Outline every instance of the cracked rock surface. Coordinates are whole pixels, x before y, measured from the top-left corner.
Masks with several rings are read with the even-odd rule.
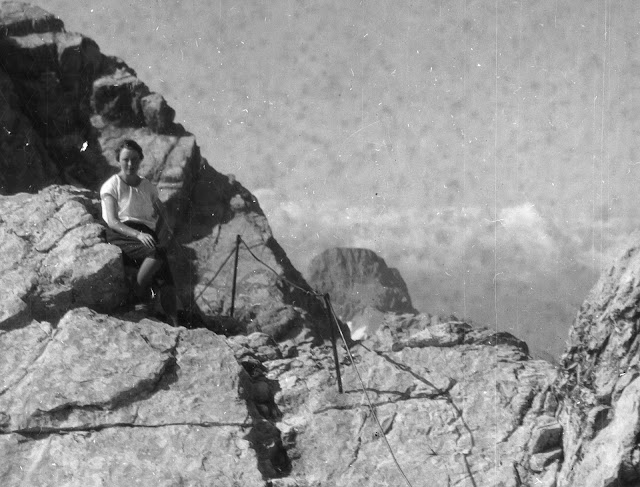
[[[50,186],[36,194],[21,193],[11,196],[0,196],[0,287],[3,291],[0,301],[0,330],[23,326],[33,319],[52,321],[59,319],[63,312],[74,306],[90,306],[103,311],[111,311],[121,304],[125,293],[123,267],[119,249],[104,242],[103,226],[97,222],[95,194],[90,191],[68,186]]]
[[[405,484],[382,436],[383,431],[404,473],[414,485],[424,485],[424,478],[430,478],[429,485],[521,485],[518,469],[528,464],[531,453],[528,443],[540,415],[549,407],[548,390],[556,375],[555,369],[545,361],[530,360],[517,345],[503,342],[487,346],[486,339],[494,334],[490,330],[476,330],[466,336],[457,337],[466,328],[460,323],[443,323],[433,326],[425,316],[387,316],[385,323],[374,337],[352,348],[355,366],[345,357],[341,366],[344,394],[338,394],[331,349],[315,348],[294,358],[267,361],[268,377],[279,381],[280,390],[274,398],[284,417],[279,425],[292,462],[291,478],[304,478],[308,485],[350,486],[355,485],[395,486]],[[359,372],[377,417],[376,422],[361,387],[356,368]],[[403,347],[393,347],[389,336],[403,336]],[[412,340],[412,335],[442,337],[438,340]],[[446,329],[450,337],[444,339]]]
[[[570,331],[569,343],[563,358],[563,372],[556,386],[563,396],[557,416],[565,431],[563,442],[565,458],[557,479],[558,487],[578,485],[590,487],[631,486],[640,483],[640,379],[640,289],[638,285],[640,273],[640,245],[636,243],[623,252],[601,276],[583,304]]]
[[[97,485],[169,485],[264,486],[255,451],[246,437],[253,426],[251,413],[244,397],[250,395],[248,378],[223,338],[205,330],[188,330],[145,319],[135,322],[99,314],[86,308],[79,308],[66,314],[55,329],[35,321],[26,327],[0,333],[0,456],[0,485],[78,486]]]

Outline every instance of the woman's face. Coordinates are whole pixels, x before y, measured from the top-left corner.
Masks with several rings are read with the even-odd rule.
[[[124,175],[136,175],[140,165],[141,161],[140,156],[138,152],[134,150],[126,148],[123,148],[120,153],[119,157],[119,161],[121,169]]]

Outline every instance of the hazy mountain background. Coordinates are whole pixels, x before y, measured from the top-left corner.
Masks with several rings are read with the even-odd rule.
[[[163,94],[187,128],[196,134],[204,155],[219,171],[232,173],[257,196],[280,243],[303,274],[313,256],[331,246],[362,246],[376,251],[404,275],[416,308],[431,313],[452,314],[517,334],[538,351],[558,355],[577,309],[614,249],[621,247],[639,222],[640,130],[640,2],[607,0],[469,1],[332,1],[268,0],[245,2],[215,0],[43,0],[35,3],[61,17],[70,31],[79,31],[96,40],[104,53],[122,57],[152,89]]]

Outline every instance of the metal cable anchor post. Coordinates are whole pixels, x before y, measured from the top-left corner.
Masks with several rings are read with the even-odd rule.
[[[234,268],[232,288],[232,295],[230,311],[230,317],[233,317],[234,313],[235,303],[236,288],[237,274],[238,265],[239,251],[240,244],[242,240],[241,235],[237,235],[236,240],[236,244],[234,264]]]
[[[334,327],[338,327],[338,323],[335,322],[330,300],[329,294],[327,293],[323,295],[328,317],[329,317],[329,322],[331,335],[331,339],[333,351],[339,393],[343,393],[343,389],[339,362],[337,350],[336,339]]]

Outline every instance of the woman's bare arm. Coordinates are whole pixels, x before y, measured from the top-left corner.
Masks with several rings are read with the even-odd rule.
[[[113,230],[126,236],[139,239],[146,247],[153,248],[155,247],[155,241],[151,235],[136,230],[122,223],[119,219],[117,213],[117,203],[115,199],[112,195],[106,194],[102,196],[101,203],[103,207],[106,223]]]

